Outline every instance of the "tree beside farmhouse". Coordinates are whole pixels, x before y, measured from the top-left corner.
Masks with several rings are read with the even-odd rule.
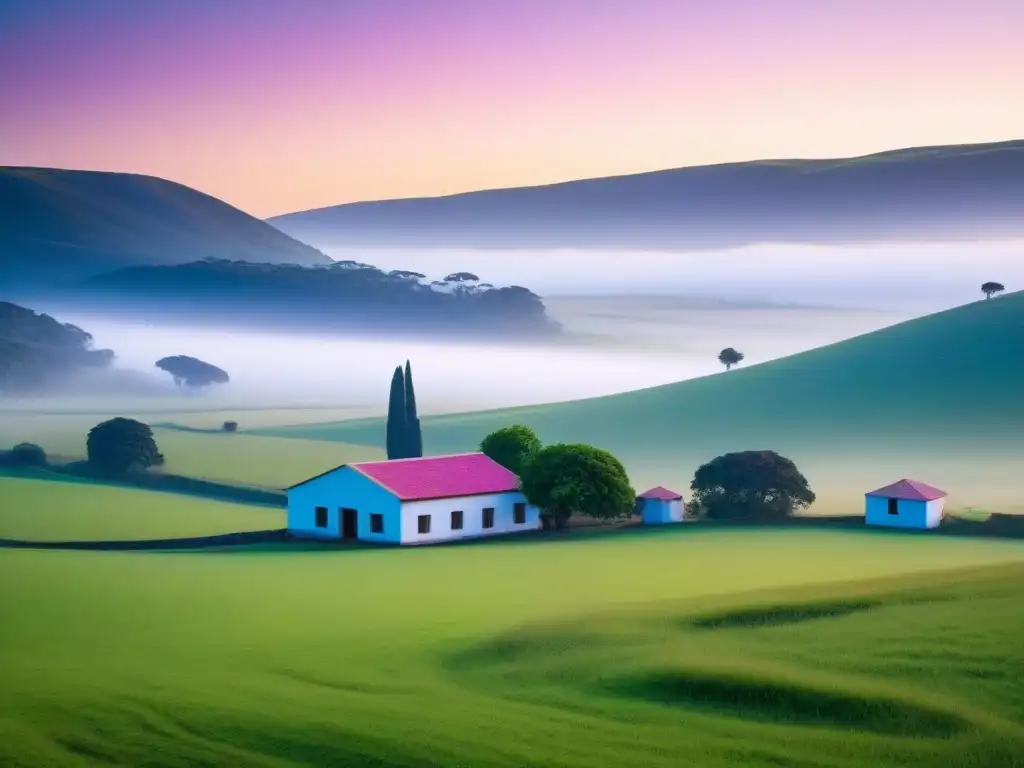
[[[540,508],[543,527],[561,529],[566,527],[572,514],[580,514],[598,519],[607,520],[629,518],[634,511],[636,495],[622,464],[609,452],[584,444],[556,444],[541,449],[526,462],[520,479],[523,492],[530,503]]]
[[[521,425],[512,425],[495,431],[484,438],[480,445],[480,451],[518,476],[522,476],[524,467],[527,460],[541,450],[543,444],[531,428]]]

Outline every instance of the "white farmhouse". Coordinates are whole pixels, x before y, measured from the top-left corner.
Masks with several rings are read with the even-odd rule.
[[[345,539],[406,545],[433,543],[540,529],[539,510],[528,503],[519,488],[517,476],[482,453],[464,454],[345,464],[288,488],[288,531],[296,536],[325,539]]]
[[[637,497],[637,503],[641,516],[644,525],[677,523],[684,521],[685,507],[682,495],[661,486],[657,486],[644,492]]]
[[[908,479],[902,479],[897,482],[866,494],[866,521],[867,525],[905,528],[926,529],[937,528],[941,523],[946,492],[921,482]]]

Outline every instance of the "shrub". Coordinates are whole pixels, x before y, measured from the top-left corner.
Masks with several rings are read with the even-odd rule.
[[[9,463],[14,466],[34,466],[39,467],[48,465],[48,459],[44,449],[35,444],[24,442],[16,445],[8,452],[7,459]]]
[[[228,432],[236,432],[238,428],[238,423],[235,421],[224,421],[222,427],[223,431]]]

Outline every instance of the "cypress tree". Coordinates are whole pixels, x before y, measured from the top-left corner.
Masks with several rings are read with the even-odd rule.
[[[407,442],[405,382],[402,367],[398,365],[394,371],[390,390],[386,428],[386,451],[388,459],[406,458],[407,454]]]
[[[416,400],[410,363],[407,359],[405,370],[405,425],[407,432],[407,457],[422,457],[423,453],[422,438],[420,423],[418,416]]]

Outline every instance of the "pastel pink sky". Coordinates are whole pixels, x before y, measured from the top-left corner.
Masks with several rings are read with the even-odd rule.
[[[139,172],[183,182],[261,216],[360,200],[442,194],[726,161],[779,157],[845,156],[913,145],[994,141],[1024,137],[1024,2],[1018,0],[226,0],[9,0],[0,3],[0,163]]]

